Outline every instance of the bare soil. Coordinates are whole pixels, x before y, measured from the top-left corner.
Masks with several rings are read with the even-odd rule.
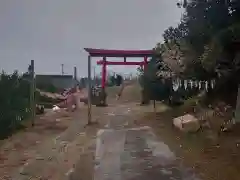
[[[13,180],[32,179],[45,179],[52,180],[73,179],[91,180],[93,171],[96,133],[99,128],[104,128],[109,120],[109,114],[122,110],[121,107],[128,107],[132,113],[127,124],[129,126],[151,126],[155,132],[181,159],[185,165],[191,167],[197,172],[202,175],[202,179],[211,180],[236,180],[240,179],[240,152],[239,150],[240,136],[237,130],[229,133],[220,134],[211,132],[207,130],[201,131],[195,134],[184,134],[176,130],[172,125],[172,118],[185,112],[185,109],[178,110],[170,108],[160,103],[157,104],[157,115],[153,114],[153,106],[139,106],[140,98],[140,89],[136,85],[126,86],[120,99],[116,101],[116,95],[120,89],[115,87],[108,91],[108,97],[109,107],[93,107],[93,120],[99,122],[90,126],[86,126],[87,122],[87,112],[85,107],[75,112],[69,112],[63,111],[59,113],[48,113],[37,118],[35,127],[30,127],[17,133],[5,140],[0,142],[0,180],[15,179]],[[72,173],[73,169],[82,172],[81,175]]]
[[[197,133],[191,134],[185,134],[179,131],[173,127],[172,123],[172,119],[177,116],[185,113],[183,109],[176,114],[176,109],[172,109],[165,112],[157,113],[156,116],[151,113],[145,114],[140,120],[135,123],[139,126],[147,125],[152,127],[157,135],[167,144],[169,145],[182,160],[186,166],[192,167],[197,172],[202,175],[202,179],[211,180],[236,180],[240,179],[240,138],[240,134],[237,126],[229,132],[223,133],[225,132],[220,133],[214,129],[203,129]]]

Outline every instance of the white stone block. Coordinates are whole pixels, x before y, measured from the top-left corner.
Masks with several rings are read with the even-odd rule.
[[[186,114],[186,115],[178,117],[173,119],[173,122],[174,126],[184,132],[195,132],[200,129],[200,124],[197,118],[192,115],[188,114]]]

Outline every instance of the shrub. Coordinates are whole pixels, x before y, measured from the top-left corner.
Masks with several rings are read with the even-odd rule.
[[[30,83],[22,78],[22,76],[19,76],[17,72],[15,72],[11,75],[7,75],[7,74],[3,72],[0,76],[0,139],[4,138],[9,135],[15,130],[21,126],[21,122],[28,117],[30,110],[30,104],[29,100],[30,90]]]

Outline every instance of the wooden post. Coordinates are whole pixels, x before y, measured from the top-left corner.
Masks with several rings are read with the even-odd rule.
[[[31,60],[30,71],[31,82],[30,89],[30,98],[31,112],[31,116],[32,126],[36,125],[35,124],[34,119],[35,121],[35,112],[36,108],[35,97],[35,75],[34,70],[35,72],[34,67],[34,60]]]
[[[153,100],[154,112],[155,120],[156,118],[156,102],[157,101]]]
[[[103,57],[102,73],[102,86],[103,90],[105,90],[106,80],[107,73],[106,70],[107,72],[106,68],[107,64],[106,63],[106,57]]]
[[[234,117],[232,121],[233,121],[233,124],[239,123],[240,121],[240,85],[239,83],[238,90],[237,98],[236,102],[236,106],[234,114]]]
[[[106,87],[107,72],[107,66],[106,57],[103,57],[102,73],[102,91],[100,97],[100,102],[101,106],[106,106],[106,89],[105,85]]]
[[[96,67],[94,65],[93,70],[93,77],[94,81],[92,82],[94,82],[94,86],[96,86],[97,85],[96,80]]]
[[[88,59],[88,124],[91,124],[91,120],[92,116],[91,117],[92,109],[92,94],[91,79],[91,57],[89,54]]]

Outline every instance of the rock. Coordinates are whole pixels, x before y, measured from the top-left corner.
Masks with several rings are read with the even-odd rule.
[[[36,159],[37,160],[44,160],[45,158],[41,156],[37,156]]]
[[[24,169],[30,164],[26,163],[20,168],[19,173],[19,174],[24,175],[28,175],[29,173]]]
[[[181,131],[186,132],[195,132],[199,130],[200,126],[200,124],[197,118],[192,115],[188,114],[186,114],[186,115],[178,117],[173,119],[173,122],[174,126],[181,130]]]
[[[56,105],[54,105],[52,109],[54,112],[59,112],[60,110],[60,108]]]

